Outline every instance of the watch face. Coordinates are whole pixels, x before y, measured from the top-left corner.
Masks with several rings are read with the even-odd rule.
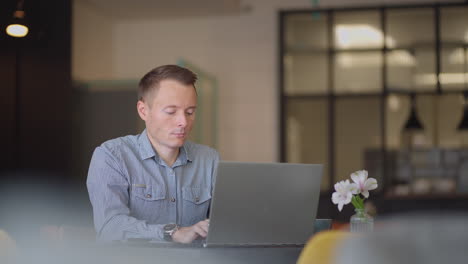
[[[172,235],[178,228],[177,224],[171,223],[172,224],[168,224],[163,227],[164,233],[164,240],[168,241],[172,241]]]
[[[175,229],[177,225],[172,223],[170,224],[168,224],[164,226],[164,230],[167,231],[169,231]]]

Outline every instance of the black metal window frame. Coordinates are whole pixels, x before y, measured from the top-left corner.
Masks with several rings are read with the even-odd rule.
[[[450,7],[468,7],[468,2],[461,2],[459,3],[442,3],[430,4],[360,7],[317,9],[289,10],[281,10],[278,14],[278,74],[278,85],[279,125],[278,129],[279,133],[279,153],[278,158],[280,162],[287,162],[286,146],[287,131],[286,127],[287,121],[285,107],[287,99],[308,99],[327,98],[328,107],[327,114],[329,122],[328,123],[328,143],[328,173],[329,181],[328,190],[331,191],[336,180],[335,171],[335,150],[336,144],[334,136],[335,132],[335,102],[337,98],[363,97],[368,96],[381,98],[380,113],[380,131],[383,165],[383,178],[384,180],[383,191],[388,187],[389,179],[386,168],[387,145],[386,138],[386,99],[389,93],[396,94],[407,94],[413,91],[389,91],[387,84],[387,68],[386,54],[393,49],[387,47],[386,41],[383,41],[383,48],[374,50],[380,50],[382,57],[382,92],[368,94],[370,93],[335,94],[333,89],[334,85],[334,62],[333,57],[336,50],[332,47],[334,42],[333,26],[335,13],[339,12],[366,11],[379,11],[380,17],[380,24],[384,38],[387,34],[386,23],[387,18],[386,15],[388,10],[426,8],[432,8],[434,12],[435,52],[435,73],[437,77],[440,73],[441,67],[441,43],[440,12],[441,8]],[[283,60],[286,49],[285,44],[285,34],[284,27],[286,17],[295,14],[311,14],[314,12],[327,13],[327,21],[328,41],[327,45],[328,73],[328,89],[326,94],[318,95],[287,95],[285,92],[285,72]],[[439,78],[437,78],[436,87],[435,91],[414,91],[418,95],[424,94],[435,95],[455,93],[461,93],[462,90],[458,91],[454,90],[446,91],[442,91]]]

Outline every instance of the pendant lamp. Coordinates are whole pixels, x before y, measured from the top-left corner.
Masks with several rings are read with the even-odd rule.
[[[14,37],[25,37],[28,33],[29,30],[26,24],[25,19],[25,14],[23,6],[24,6],[24,0],[19,0],[17,3],[17,7],[13,15],[13,18],[11,22],[6,28],[6,33],[11,36]]]
[[[411,93],[410,98],[410,104],[411,110],[410,108],[410,113],[409,117],[404,126],[404,130],[407,131],[418,130],[422,130],[424,129],[422,124],[419,120],[416,113],[416,101],[415,94],[413,93]]]

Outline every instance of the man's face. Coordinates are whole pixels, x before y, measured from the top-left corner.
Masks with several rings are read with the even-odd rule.
[[[182,146],[192,129],[195,118],[195,114],[197,99],[195,88],[191,85],[186,85],[174,80],[164,80],[159,83],[159,89],[151,95],[143,102],[139,101],[137,107],[140,116],[145,122],[150,140],[154,147],[159,151],[168,150],[170,149],[175,150]]]

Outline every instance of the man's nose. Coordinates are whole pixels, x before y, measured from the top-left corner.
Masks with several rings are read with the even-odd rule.
[[[178,126],[181,127],[185,127],[187,124],[187,116],[183,113],[179,115],[178,118]]]

